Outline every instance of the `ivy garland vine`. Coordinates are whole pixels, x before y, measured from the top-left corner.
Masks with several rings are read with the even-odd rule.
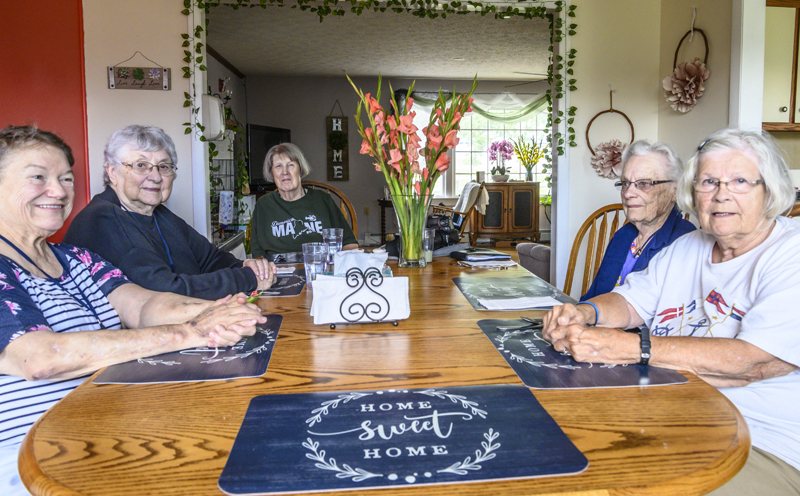
[[[551,149],[561,156],[565,154],[565,145],[576,147],[574,123],[577,109],[574,105],[553,115],[553,100],[563,98],[567,91],[577,91],[577,83],[573,68],[578,50],[570,49],[566,54],[566,58],[553,52],[555,45],[576,34],[575,5],[566,6],[566,0],[556,0],[554,13],[562,13],[566,7],[566,19],[549,12],[544,5],[533,7],[501,7],[476,1],[400,0],[194,0],[184,0],[182,14],[190,16],[194,6],[208,14],[211,8],[224,6],[237,10],[241,8],[266,8],[272,5],[316,13],[321,23],[326,16],[344,16],[348,10],[355,15],[360,15],[366,10],[377,12],[409,13],[421,18],[445,18],[449,15],[478,14],[482,16],[492,15],[498,20],[517,16],[526,19],[540,18],[548,20],[551,33],[547,82],[551,85],[546,94],[548,105],[548,119],[544,133],[550,135],[550,129],[566,121],[566,137],[558,130],[552,133]],[[197,23],[191,32],[182,35],[186,67],[182,68],[184,78],[191,78],[196,71],[207,71],[202,54],[203,41],[210,20],[206,17],[204,27]],[[204,128],[196,119],[199,109],[196,103],[196,89],[193,84],[191,93],[184,93],[185,99],[183,106],[190,108],[194,118],[184,124],[186,135],[195,132],[201,142],[207,141],[202,134]],[[209,161],[218,154],[213,143],[209,143]],[[246,167],[240,166],[239,171],[247,174]],[[546,176],[546,181],[551,187],[551,176]],[[521,4],[528,0],[516,0]],[[242,195],[239,190],[237,199]]]

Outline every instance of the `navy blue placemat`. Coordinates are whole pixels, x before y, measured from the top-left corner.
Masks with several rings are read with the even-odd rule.
[[[635,364],[627,365],[617,365],[582,363],[576,362],[571,356],[555,351],[550,343],[541,337],[541,329],[534,329],[514,331],[513,327],[526,326],[527,322],[520,320],[485,319],[477,323],[526,386],[539,389],[597,388],[681,384],[689,380],[677,371]]]
[[[263,375],[266,371],[283,318],[279,315],[267,315],[267,322],[258,326],[255,335],[244,338],[234,346],[221,348],[194,348],[126,362],[108,367],[93,380],[93,384],[132,384],[207,381],[247,377],[257,377]]]
[[[293,274],[279,274],[275,283],[268,289],[261,292],[260,297],[267,297],[296,296],[301,293],[306,283],[304,267],[295,270]]]
[[[527,297],[551,297],[563,303],[575,303],[574,299],[539,278],[531,276],[523,277],[457,277],[452,280],[475,310],[487,310],[479,303],[478,299],[493,299],[497,300]],[[513,311],[519,311],[527,309],[516,309]]]
[[[219,488],[229,494],[266,494],[396,487],[538,477],[579,473],[587,468],[588,461],[541,406],[528,388],[515,385],[478,386],[258,396],[252,400],[219,481]]]

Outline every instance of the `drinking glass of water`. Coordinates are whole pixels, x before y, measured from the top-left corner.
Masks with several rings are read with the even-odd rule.
[[[306,278],[308,287],[311,288],[317,274],[324,274],[325,264],[327,259],[328,247],[326,243],[306,243],[302,245]]]
[[[322,230],[323,241],[327,246],[327,272],[333,272],[334,254],[342,250],[343,236],[343,228],[328,228]]]

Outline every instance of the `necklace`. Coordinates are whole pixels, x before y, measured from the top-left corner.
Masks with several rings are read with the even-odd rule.
[[[634,257],[638,258],[641,254],[644,249],[648,244],[653,237],[655,233],[653,233],[646,239],[642,245],[642,246],[637,248],[636,244],[636,240],[635,238],[631,246],[631,251],[634,255]]]
[[[164,246],[168,258],[168,262],[171,270],[174,274],[175,269],[173,260],[171,256],[171,252],[167,243],[163,235],[159,225],[154,211],[152,217],[155,223],[156,228]],[[121,209],[129,214],[137,223],[146,235],[147,231],[137,217],[133,213],[128,210],[122,205],[120,205]]]
[[[84,293],[80,286],[76,283],[71,274],[67,260],[56,250],[51,247],[51,251],[58,261],[66,275],[78,291],[79,295],[72,294],[59,280],[51,276],[41,268],[23,251],[5,237],[0,234],[0,239],[16,251],[27,261],[43,274],[44,274],[49,281],[55,284],[59,287],[67,294],[73,298],[78,304],[89,312],[94,316],[101,328],[105,328],[102,321],[93,306],[89,304],[88,298]]]

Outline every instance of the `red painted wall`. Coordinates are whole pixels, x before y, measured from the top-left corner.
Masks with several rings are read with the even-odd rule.
[[[76,197],[72,215],[63,228],[52,237],[50,241],[60,241],[72,217],[89,202],[88,151],[85,78],[83,50],[82,0],[60,0],[34,1],[0,0],[0,72],[3,95],[0,99],[0,126],[34,124],[42,129],[55,132],[73,148]]]

